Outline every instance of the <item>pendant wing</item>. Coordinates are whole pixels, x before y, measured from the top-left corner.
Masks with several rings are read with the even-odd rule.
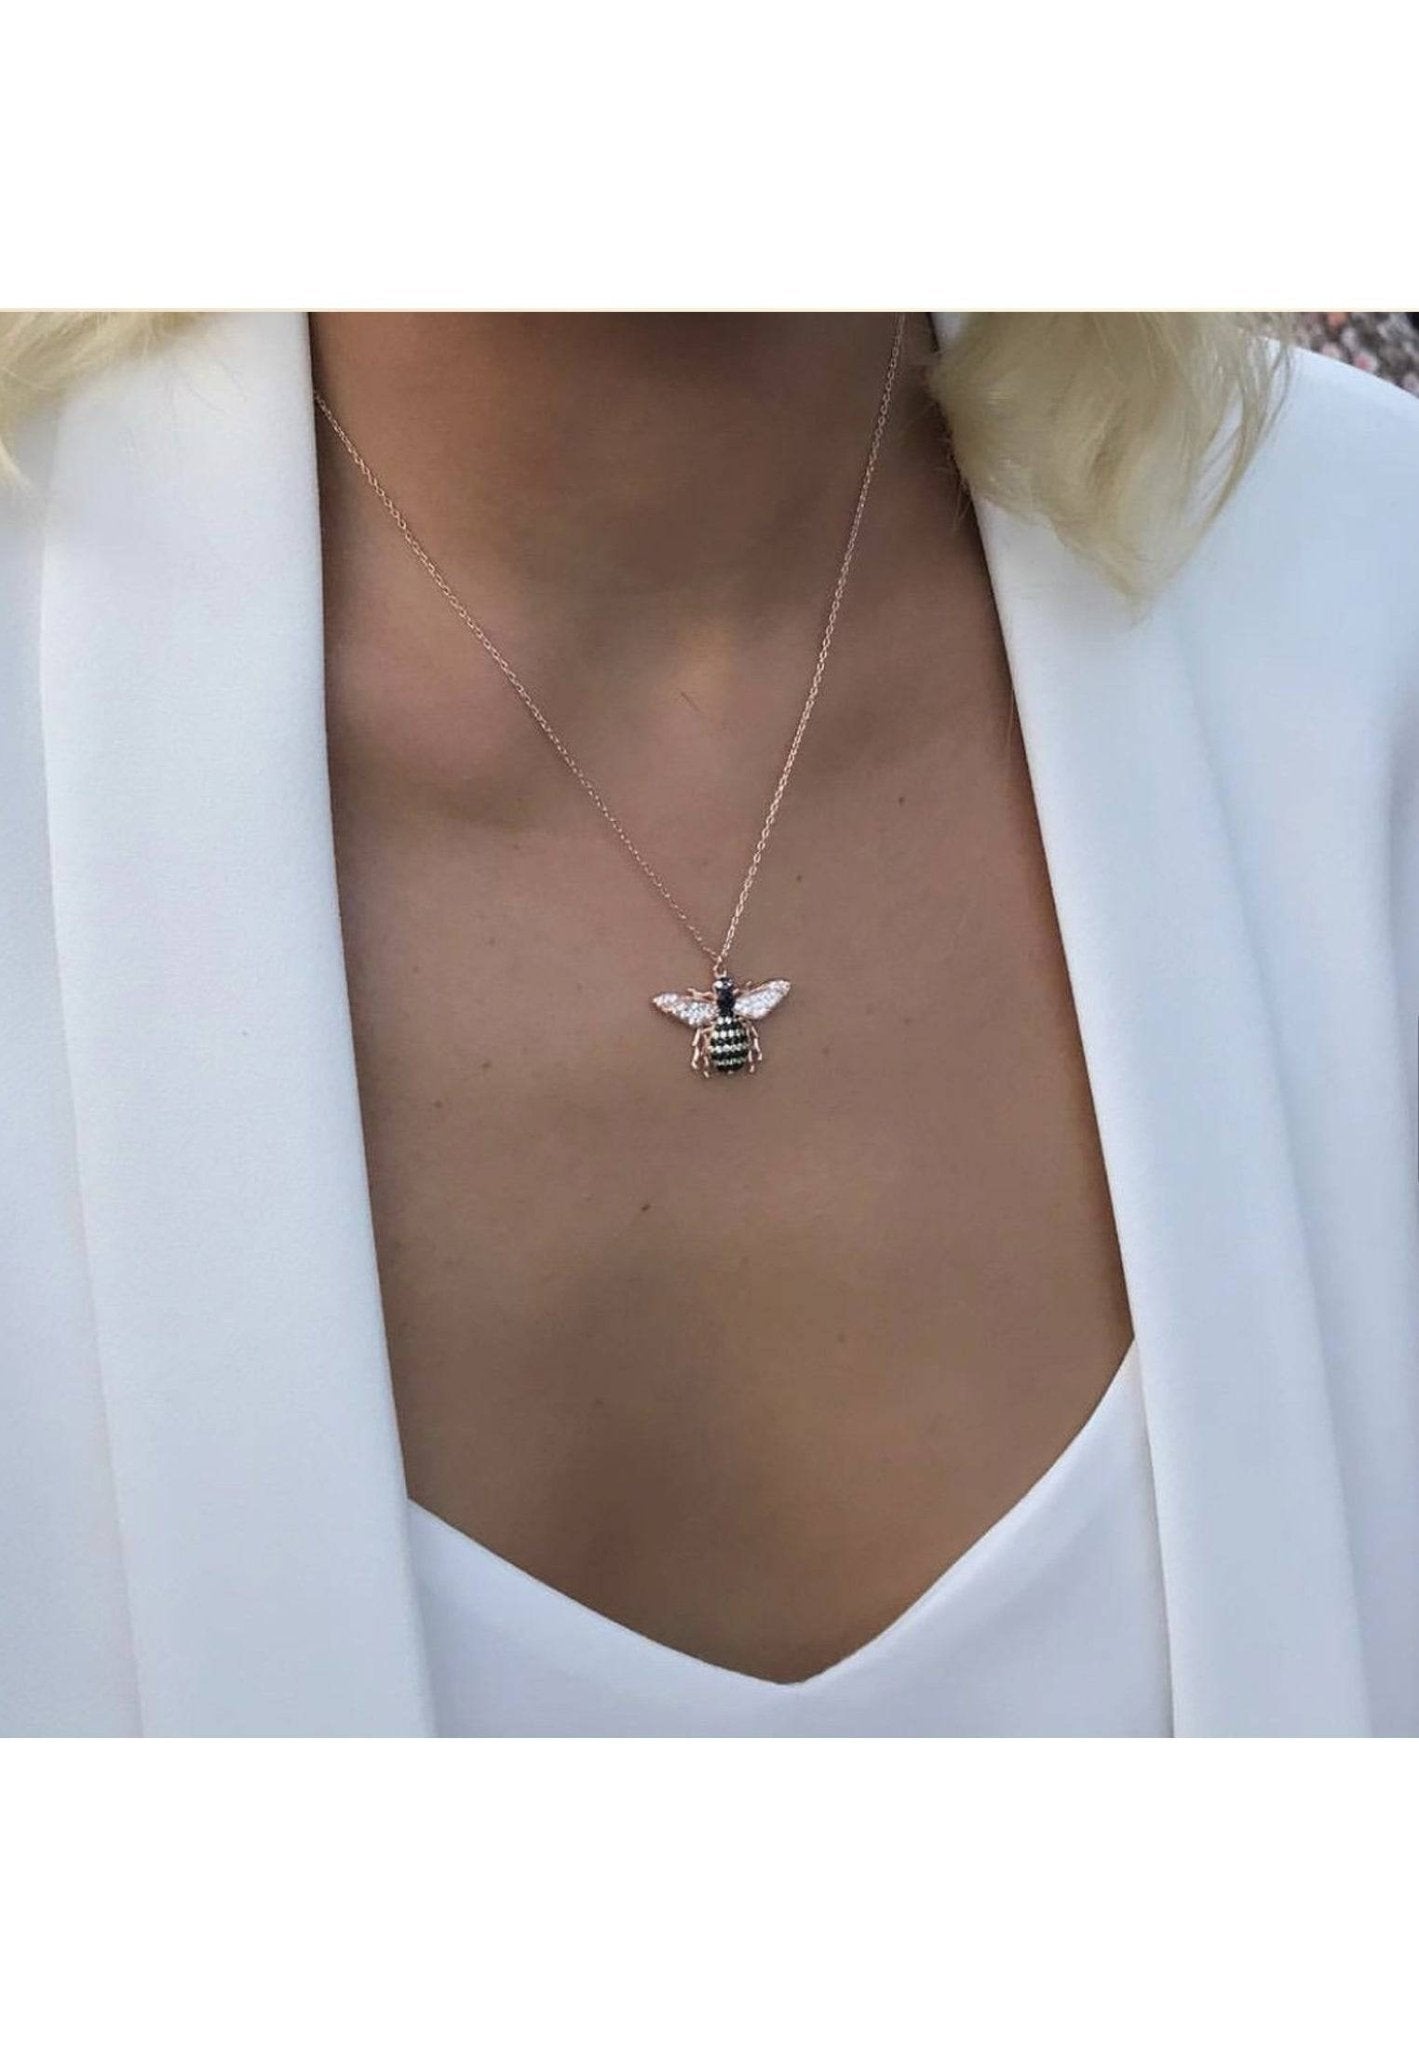
[[[749,1021],[756,1021],[764,1017],[777,1007],[790,990],[791,985],[787,980],[777,979],[740,992],[735,1000],[735,1015]]]
[[[711,1023],[716,1015],[716,1004],[712,997],[670,992],[652,997],[654,1007],[692,1028],[699,1028]]]

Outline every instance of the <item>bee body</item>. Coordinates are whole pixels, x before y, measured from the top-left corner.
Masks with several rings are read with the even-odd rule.
[[[726,1073],[739,1071],[753,1064],[757,1048],[757,1036],[745,1022],[735,1017],[718,1016],[707,1031],[708,1062],[715,1072]]]
[[[755,1070],[763,1058],[755,1022],[775,1007],[788,992],[789,984],[783,980],[740,988],[727,976],[719,975],[711,992],[692,991],[684,995],[670,993],[653,998],[655,1007],[690,1026],[694,1032],[690,1065],[707,1079],[711,1073],[730,1074]]]

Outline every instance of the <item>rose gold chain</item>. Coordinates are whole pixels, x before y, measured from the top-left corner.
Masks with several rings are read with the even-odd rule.
[[[365,460],[321,393],[314,393],[319,410],[439,591],[509,682],[521,702],[634,861],[712,963],[716,976],[723,970],[767,846],[820,689],[829,654],[888,417],[900,359],[906,315],[898,315],[891,355],[844,553],[833,590],[827,621],[803,707],[721,945],[717,948],[707,940],[639,849],[489,635],[460,599],[414,533],[400,507]]]

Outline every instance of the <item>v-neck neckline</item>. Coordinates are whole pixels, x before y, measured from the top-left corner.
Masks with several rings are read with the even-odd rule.
[[[775,1680],[706,1659],[646,1634],[590,1606],[519,1567],[417,1503],[409,1501],[416,1558],[426,1576],[473,1615],[486,1599],[541,1640],[560,1640],[572,1657],[612,1658],[625,1676],[665,1674],[719,1693],[807,1698],[858,1676],[893,1653],[916,1630],[939,1617],[945,1606],[981,1588],[1020,1556],[1023,1538],[1055,1521],[1060,1543],[1075,1525],[1069,1502],[1087,1512],[1089,1473],[1124,1424],[1129,1403],[1140,1400],[1137,1346],[1132,1342],[1106,1388],[1066,1446],[1025,1492],[895,1617],[864,1643],[816,1672],[796,1680]],[[1043,1564],[1055,1548],[1047,1536],[1032,1562]]]

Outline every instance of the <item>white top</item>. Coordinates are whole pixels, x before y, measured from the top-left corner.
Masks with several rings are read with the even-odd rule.
[[[412,1502],[409,1521],[440,1735],[652,1736],[779,1735],[1163,1735],[1172,1734],[1167,1642],[1152,1477],[1135,1347],[1131,1347],[1104,1396],[1071,1444],[1026,1495],[887,1629],[857,1651],[807,1680],[782,1684],[727,1670],[646,1638],[543,1584]]]

